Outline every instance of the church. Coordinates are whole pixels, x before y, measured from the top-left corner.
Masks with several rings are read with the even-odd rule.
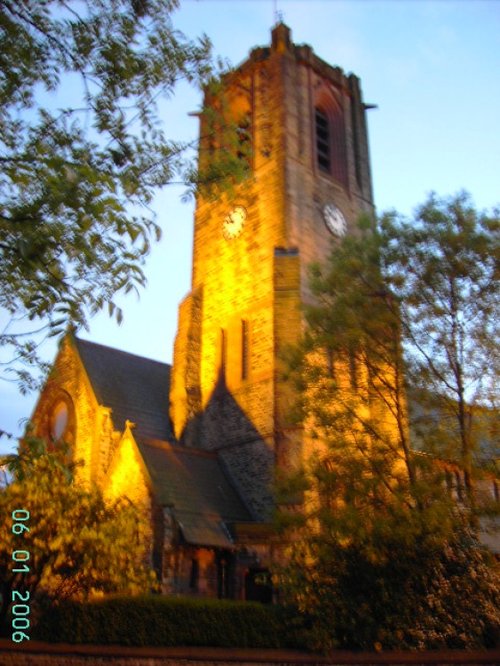
[[[354,230],[359,214],[373,215],[374,209],[364,103],[359,78],[321,60],[309,45],[294,45],[289,27],[280,22],[272,29],[270,45],[257,48],[222,82],[231,115],[251,142],[250,175],[235,191],[214,201],[197,198],[194,225],[192,287],[180,305],[172,366],[83,340],[70,334],[63,340],[51,374],[31,417],[37,434],[54,440],[63,439],[70,444],[75,459],[85,461],[78,474],[83,483],[97,483],[108,497],[126,496],[149,517],[151,528],[151,559],[164,593],[269,601],[273,598],[268,569],[279,549],[272,532],[273,482],[277,470],[294,464],[304,452],[304,433],[289,419],[294,391],[284,382],[281,351],[301,335],[301,305],[309,300],[307,269],[310,262],[325,260],[333,244]],[[210,160],[218,146],[200,116],[200,160]]]

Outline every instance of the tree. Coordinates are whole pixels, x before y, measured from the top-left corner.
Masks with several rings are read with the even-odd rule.
[[[306,330],[302,342],[290,352],[288,362],[298,387],[297,416],[306,428],[310,449],[314,442],[320,443],[313,461],[327,467],[327,474],[339,478],[331,480],[344,486],[347,492],[357,487],[355,494],[364,495],[376,504],[397,498],[411,509],[421,501],[415,459],[411,447],[406,396],[405,367],[401,344],[401,330],[398,304],[381,269],[381,261],[385,240],[373,227],[369,220],[363,220],[356,236],[346,237],[340,246],[334,248],[327,266],[313,265],[310,271],[310,287],[314,302],[305,307]]]
[[[344,543],[324,532],[307,533],[299,532],[291,550],[289,563],[277,574],[285,602],[291,605],[302,616],[306,642],[313,649],[327,651],[337,648],[373,650],[388,649],[428,649],[497,647],[500,622],[498,607],[500,600],[498,574],[489,554],[482,549],[466,527],[453,533],[448,541],[442,543],[421,539],[409,540],[401,530],[401,523],[394,522],[381,542],[368,544],[357,539]],[[399,517],[404,521],[408,515]]]
[[[172,27],[171,14],[178,4],[177,0],[46,0],[0,0],[0,29],[2,38],[0,93],[0,313],[6,324],[0,334],[0,346],[12,354],[2,359],[11,368],[12,357],[30,366],[38,360],[34,331],[57,336],[69,326],[85,327],[90,316],[105,307],[120,322],[122,313],[113,300],[117,293],[135,291],[146,283],[142,267],[152,241],[161,235],[150,206],[155,190],[175,180],[186,183],[191,189],[220,180],[229,173],[240,175],[243,165],[227,150],[204,176],[193,167],[186,152],[192,145],[167,139],[161,126],[157,104],[161,96],[170,97],[180,79],[203,87],[212,81],[209,39],[205,36],[194,43]],[[30,388],[30,373],[21,371],[22,389]]]
[[[68,451],[61,444],[50,453],[42,440],[28,437],[19,455],[8,456],[3,462],[8,464],[13,474],[13,482],[0,490],[0,511],[4,519],[4,534],[0,548],[0,576],[1,594],[0,627],[5,630],[5,622],[15,589],[24,597],[29,594],[29,605],[43,594],[54,600],[69,598],[84,599],[96,594],[116,592],[136,594],[151,590],[155,584],[154,574],[147,565],[147,529],[136,507],[122,500],[107,504],[97,489],[87,490],[74,484]],[[29,559],[15,562],[12,555],[17,551],[29,552]]]
[[[401,284],[391,262],[394,241],[383,226],[379,232],[365,221],[355,236],[347,237],[334,250],[326,266],[313,266],[310,276],[314,302],[305,307],[306,332],[300,345],[289,353],[290,376],[297,382],[298,394],[297,416],[305,432],[303,467],[282,486],[285,501],[292,490],[302,489],[303,500],[298,510],[282,509],[278,521],[290,538],[289,563],[277,574],[286,598],[308,617],[313,628],[310,638],[313,646],[348,648],[474,646],[486,643],[500,623],[498,612],[498,583],[470,525],[468,510],[453,503],[444,483],[444,471],[434,457],[414,452],[406,395],[414,375],[408,369],[402,338],[406,303],[392,286]],[[436,417],[433,413],[426,424],[430,432]],[[474,604],[464,603],[464,592]]]
[[[498,280],[500,219],[497,211],[490,215],[476,211],[467,192],[441,199],[432,194],[426,202],[416,210],[414,219],[408,220],[394,213],[385,215],[382,221],[383,232],[386,237],[384,263],[392,291],[400,304],[400,317],[414,416],[413,425],[425,448],[453,461],[463,470],[469,503],[473,502],[473,468],[485,461],[480,458],[492,458],[495,416],[498,412],[497,397],[499,370],[498,362],[500,289]],[[489,443],[489,450],[480,444]]]

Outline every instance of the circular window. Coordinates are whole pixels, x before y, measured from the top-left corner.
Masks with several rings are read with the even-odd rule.
[[[62,438],[66,432],[69,420],[69,412],[67,403],[61,400],[56,403],[52,410],[50,418],[50,432],[51,436],[54,440],[58,440]]]

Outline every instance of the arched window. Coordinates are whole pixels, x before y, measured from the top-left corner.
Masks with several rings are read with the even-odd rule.
[[[50,433],[53,440],[57,441],[62,439],[68,429],[69,419],[69,409],[66,401],[61,399],[55,405],[52,409],[50,416]]]
[[[237,157],[241,160],[246,160],[249,166],[251,165],[251,118],[250,113],[246,113],[239,121],[237,124]]]
[[[315,157],[317,167],[320,171],[333,177],[347,188],[348,184],[348,178],[344,112],[338,101],[323,88],[318,95],[314,109]]]
[[[37,435],[46,439],[48,444],[50,450],[59,442],[64,442],[70,445],[74,445],[76,434],[76,420],[74,404],[70,396],[66,391],[61,390],[54,393],[49,394],[41,410],[41,418],[36,428]]]
[[[207,98],[207,110],[201,114],[202,121],[200,155],[200,168],[207,169],[227,168],[227,160],[236,158],[240,163],[241,168],[245,170],[252,168],[252,115],[249,100],[245,97],[234,97],[223,95],[219,98]],[[208,172],[207,177],[212,177]]]
[[[316,151],[317,162],[319,169],[328,173],[331,171],[331,145],[330,124],[328,116],[322,109],[316,107],[315,112]]]

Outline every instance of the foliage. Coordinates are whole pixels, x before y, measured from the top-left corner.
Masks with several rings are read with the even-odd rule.
[[[351,495],[367,505],[379,507],[393,501],[410,508],[418,504],[421,492],[410,445],[400,328],[399,310],[380,268],[384,239],[372,227],[369,220],[363,220],[357,236],[349,236],[333,251],[327,266],[312,265],[310,287],[315,301],[305,307],[306,331],[300,344],[288,352],[290,378],[295,381],[298,389],[296,416],[306,429],[309,440],[309,473],[317,477],[318,482],[329,485],[337,495],[341,487],[346,501]]]
[[[498,435],[495,431],[499,369],[498,361],[500,288],[498,279],[500,218],[497,211],[490,215],[476,211],[469,195],[463,192],[455,196],[441,199],[433,194],[415,212],[414,219],[408,220],[394,213],[382,218],[382,230],[386,240],[383,260],[392,291],[400,304],[401,331],[403,335],[413,409],[413,426],[425,449],[455,462],[464,470],[466,486],[472,502],[473,467],[495,457],[492,447],[498,447]]]
[[[72,598],[85,599],[95,594],[117,592],[136,594],[149,590],[154,585],[154,577],[145,564],[147,537],[144,527],[135,507],[123,501],[107,504],[97,489],[87,490],[72,482],[72,466],[68,464],[67,452],[60,448],[49,453],[41,440],[28,439],[19,458],[10,455],[6,461],[14,476],[12,483],[0,490],[0,513],[5,517],[5,533],[0,548],[1,592],[3,603],[0,618],[5,619],[13,589],[29,591],[31,599],[41,592],[57,599]],[[13,573],[12,553],[16,550],[24,550],[30,553],[29,573]],[[20,509],[29,510],[29,520],[25,523],[30,529],[19,535],[12,532],[12,512]]]
[[[286,613],[278,607],[249,602],[239,602],[223,600],[179,598],[152,596],[134,598],[110,598],[88,603],[61,603],[41,618],[36,633],[36,638],[55,642],[136,645],[249,647],[258,648],[283,647],[293,643],[293,636],[288,634]]]
[[[0,214],[0,312],[4,321],[0,345],[11,352],[2,359],[11,371],[14,357],[23,391],[33,386],[28,368],[38,362],[37,342],[42,335],[58,335],[69,326],[85,327],[90,316],[104,308],[120,323],[123,314],[114,302],[117,293],[135,292],[146,283],[142,267],[152,241],[159,238],[161,232],[150,206],[154,193],[162,186],[179,180],[194,190],[207,182],[211,189],[226,176],[241,177],[242,165],[231,150],[222,151],[220,161],[214,158],[212,171],[202,176],[191,163],[192,144],[169,140],[161,126],[158,101],[171,96],[180,80],[203,86],[214,85],[208,37],[192,42],[173,27],[171,16],[178,0],[98,0],[78,2],[74,0],[0,0],[0,31],[3,47],[0,56]]]
[[[424,273],[430,283],[427,289],[416,280],[417,269],[404,273],[404,260],[413,266],[424,265],[436,244],[444,254],[446,220],[435,209],[435,198],[422,209],[432,220],[420,236],[411,225],[401,226],[386,218],[380,230],[363,220],[357,233],[336,246],[326,266],[312,266],[310,288],[315,299],[305,307],[306,330],[300,345],[288,353],[289,373],[298,388],[297,418],[305,433],[303,463],[280,487],[284,503],[277,520],[291,541],[288,564],[277,574],[289,602],[308,618],[313,629],[310,638],[312,647],[465,647],[485,644],[500,626],[498,610],[498,578],[474,537],[468,504],[457,505],[445,486],[445,467],[432,455],[414,451],[407,404],[407,390],[414,382],[419,390],[436,391],[436,382],[426,383],[426,368],[440,368],[440,377],[456,377],[453,355],[443,345],[447,342],[444,287],[454,283],[457,303],[465,303],[466,292],[486,304],[484,316],[471,302],[468,314],[455,317],[461,328],[461,361],[477,362],[479,351],[469,352],[473,332],[483,326],[491,333],[496,304],[492,300],[493,231],[496,227],[490,218],[483,220],[484,233],[461,234],[462,250],[450,229],[448,242],[460,264],[429,261]],[[436,412],[420,410],[430,437],[442,433],[436,426]],[[492,339],[482,347],[481,358],[494,366]],[[460,452],[460,428],[448,428],[447,442],[454,438],[456,451]],[[299,507],[290,507],[290,497],[297,497],[297,489],[302,493]],[[456,467],[467,468],[461,455],[453,458]],[[414,360],[425,350],[427,366]],[[457,397],[448,386],[448,400],[457,402]],[[481,249],[482,270],[474,264]],[[434,332],[434,338],[426,342],[424,332]],[[475,220],[472,210],[468,211],[467,220]],[[481,285],[474,291],[474,276]],[[463,372],[477,372],[478,365]],[[421,344],[411,349],[412,340]],[[398,255],[399,246],[407,253]],[[462,210],[455,199],[455,210]]]
[[[393,524],[379,544],[352,540],[347,544],[321,534],[297,542],[290,562],[279,578],[289,602],[307,618],[311,629],[306,635],[309,647],[326,651],[336,648],[375,650],[401,648],[439,649],[451,648],[495,647],[498,642],[500,629],[499,604],[500,600],[498,575],[492,569],[490,558],[466,531],[443,543],[421,538],[410,541],[401,533],[400,524]]]

